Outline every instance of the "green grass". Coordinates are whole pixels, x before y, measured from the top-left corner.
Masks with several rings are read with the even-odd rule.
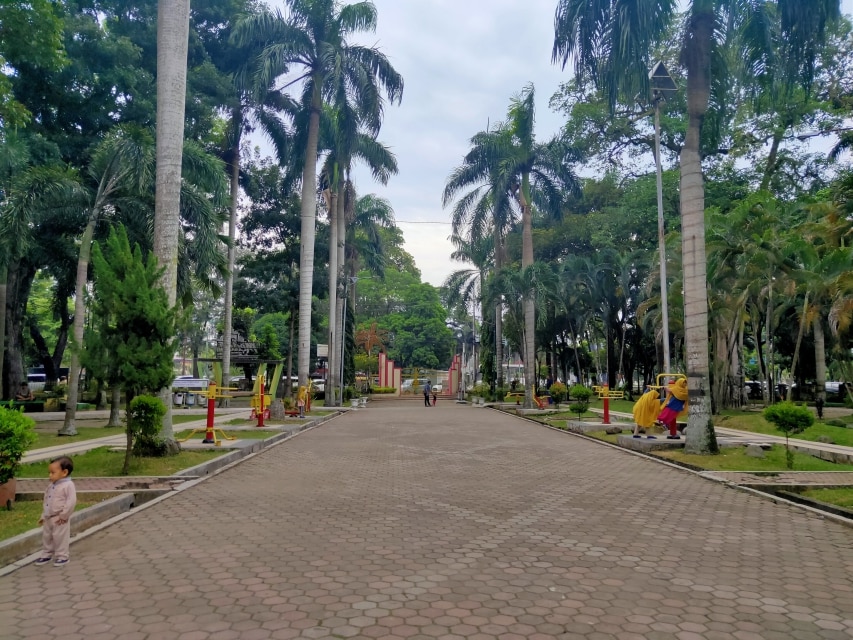
[[[202,420],[206,419],[206,415],[187,415],[177,414],[173,411],[172,420],[173,425],[180,424]]]
[[[715,418],[715,426],[757,433],[784,437],[784,433],[775,428],[772,424],[766,421],[761,413],[727,411]],[[853,429],[828,425],[822,422],[816,422],[803,432],[792,437],[803,440],[816,442],[822,436],[828,437],[836,444],[844,446],[853,446]]]
[[[853,488],[819,488],[817,489],[807,489],[799,493],[804,497],[850,509],[853,509]]]
[[[42,501],[24,501],[14,502],[11,512],[4,508],[0,509],[0,540],[5,540],[38,527],[38,521],[41,516],[43,506]],[[78,511],[94,504],[94,502],[78,501],[74,511]]]
[[[202,463],[227,453],[229,450],[182,451],[179,455],[160,458],[131,458],[130,476],[169,476],[176,472]],[[73,476],[78,477],[111,477],[120,476],[124,460],[124,452],[111,451],[108,447],[101,447],[82,454],[72,456],[74,463]],[[47,478],[48,461],[22,465],[16,473],[17,478]]]
[[[31,450],[98,438],[112,436],[124,433],[124,427],[77,427],[78,434],[74,436],[58,436],[55,431],[48,433],[37,433],[37,439]]]
[[[226,429],[221,431],[217,428],[216,438],[221,438],[222,431],[231,436],[236,437],[236,439],[257,439],[261,440],[276,435],[277,432],[258,430],[235,430],[231,431]],[[176,433],[176,439],[181,440],[188,437],[192,430],[185,430]],[[203,432],[200,431],[193,437],[196,439],[203,439]]]
[[[693,465],[707,470],[728,471],[787,471],[784,446],[773,446],[771,450],[765,452],[765,458],[755,458],[746,456],[745,447],[722,448],[719,455],[701,455],[687,454],[680,450],[655,452],[654,455],[667,459]],[[853,465],[836,464],[802,453],[794,452],[794,464],[793,471],[853,471]]]

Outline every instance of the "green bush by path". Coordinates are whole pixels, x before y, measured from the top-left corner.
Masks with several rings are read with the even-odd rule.
[[[0,540],[5,540],[25,532],[39,527],[38,521],[41,516],[43,506],[42,501],[19,501],[14,503],[11,511],[0,509]],[[74,510],[78,511],[96,503],[89,501],[78,501]],[[45,477],[45,487],[49,481]]]
[[[189,468],[228,453],[228,449],[213,449],[215,450],[183,451],[177,455],[163,458],[143,458],[131,457],[129,476],[169,476],[178,471]],[[112,451],[107,447],[102,447],[85,453],[72,456],[74,463],[74,470],[72,478],[83,477],[121,477],[125,452]],[[48,460],[20,466],[17,478],[47,478]]]
[[[777,471],[782,472],[787,470],[787,466],[784,446],[778,445],[765,452],[765,458],[755,458],[747,456],[745,447],[721,448],[719,455],[709,456],[686,454],[681,450],[655,452],[654,455],[662,458],[685,463],[708,470],[725,471]],[[836,464],[799,452],[794,452],[794,466],[797,471],[853,471],[853,465],[846,464]]]

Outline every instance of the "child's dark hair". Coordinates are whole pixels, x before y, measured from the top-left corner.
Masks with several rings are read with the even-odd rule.
[[[61,470],[67,470],[69,476],[73,471],[73,462],[71,458],[67,456],[61,456],[51,460],[51,463],[58,463]]]

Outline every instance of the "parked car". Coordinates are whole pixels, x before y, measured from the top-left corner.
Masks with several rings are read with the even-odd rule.
[[[412,392],[414,387],[417,386],[421,390],[424,385],[429,380],[425,378],[420,378],[416,379],[412,378],[413,379],[407,379],[402,382],[401,389],[404,392]]]

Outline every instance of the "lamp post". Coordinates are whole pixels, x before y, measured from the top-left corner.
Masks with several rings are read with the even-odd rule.
[[[660,274],[662,329],[662,339],[664,362],[664,373],[670,373],[669,329],[668,320],[668,299],[666,264],[665,230],[664,225],[662,187],[662,170],[660,144],[660,104],[666,100],[666,95],[673,93],[677,88],[664,63],[659,60],[649,73],[651,84],[654,108],[656,180],[657,186],[658,236],[660,259]]]

